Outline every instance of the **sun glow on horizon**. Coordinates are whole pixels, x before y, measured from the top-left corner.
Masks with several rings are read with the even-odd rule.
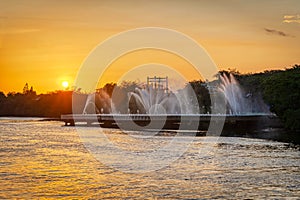
[[[62,84],[63,88],[66,89],[69,87],[69,82],[67,81],[63,81]]]
[[[39,2],[28,0],[26,4],[20,4],[13,1],[0,1],[0,6],[3,11],[0,17],[0,92],[22,92],[23,85],[28,82],[37,93],[45,93],[58,90],[65,90],[80,89],[80,85],[75,87],[76,74],[79,73],[82,64],[95,47],[111,37],[124,31],[151,26],[172,29],[190,37],[203,47],[213,60],[220,70],[235,69],[242,73],[254,73],[268,70],[289,68],[299,63],[299,45],[300,41],[299,12],[296,8],[300,6],[300,1],[288,0],[283,2],[279,0],[267,1],[248,1],[236,3],[235,1],[175,1],[167,0],[150,3],[142,1],[137,4],[132,1],[92,1],[88,4],[63,1],[58,3],[48,0]],[[200,75],[182,58],[159,51],[148,50],[141,52],[133,52],[115,60],[106,72],[105,78],[101,79],[98,86],[103,87],[106,83],[117,82],[124,75],[132,80],[144,81],[149,76],[171,76],[169,72],[156,74],[149,71],[136,71],[128,74],[131,68],[149,63],[158,63],[172,67],[189,80],[196,80]],[[157,38],[153,35],[154,39],[165,41],[170,38]],[[172,44],[176,44],[176,41],[168,41]],[[156,13],[151,16],[146,13]],[[130,41],[123,44],[130,45]],[[113,48],[107,50],[114,52]],[[114,20],[104,20],[105,18]]]

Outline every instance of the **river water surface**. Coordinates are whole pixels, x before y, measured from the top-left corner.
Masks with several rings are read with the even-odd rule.
[[[76,128],[72,127],[64,127],[62,122],[44,122],[33,119],[25,120],[13,118],[0,118],[0,199],[23,198],[27,199],[38,198],[69,198],[76,199],[80,198],[109,199],[192,199],[205,198],[236,199],[247,198],[251,199],[264,198],[300,198],[300,159],[299,146],[266,140],[234,137],[223,137],[217,138],[211,137],[211,151],[205,156],[201,156],[201,148],[204,142],[204,137],[196,137],[190,147],[180,158],[169,165],[159,170],[145,173],[124,173],[101,163],[86,149],[78,135]],[[122,134],[120,130],[106,129],[107,134],[111,140],[117,141],[124,146],[132,145],[126,134]],[[148,140],[150,146],[162,143],[174,136],[163,133],[161,136],[155,136]],[[81,127],[90,131],[98,128]],[[209,143],[206,137],[205,143]]]

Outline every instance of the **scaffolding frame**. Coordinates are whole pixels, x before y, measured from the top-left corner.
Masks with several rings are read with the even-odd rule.
[[[168,84],[168,76],[164,77],[159,77],[155,76],[153,77],[147,77],[147,87],[151,87],[156,90],[162,90],[166,93],[168,94],[169,93]]]

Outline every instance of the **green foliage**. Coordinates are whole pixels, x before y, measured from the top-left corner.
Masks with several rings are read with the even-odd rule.
[[[295,65],[293,68],[284,70],[278,70],[266,71],[262,73],[250,74],[244,74],[236,75],[236,77],[242,86],[245,90],[251,92],[255,96],[262,95],[264,100],[270,107],[270,111],[274,113],[281,118],[287,128],[295,130],[299,130],[300,128],[300,65]]]
[[[198,101],[198,105],[200,106],[200,113],[210,113],[211,111],[211,104],[210,95],[208,90],[205,86],[205,83],[202,81],[192,81],[188,83],[191,86],[195,93]]]
[[[268,102],[270,106],[270,110],[275,113],[284,121],[287,128],[300,130],[300,69],[300,65],[295,65],[292,69],[288,69],[284,71],[278,71],[267,76],[262,82],[263,92],[263,96],[266,102]]]

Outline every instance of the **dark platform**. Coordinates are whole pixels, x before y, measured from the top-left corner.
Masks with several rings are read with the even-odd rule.
[[[257,130],[267,128],[277,128],[283,126],[276,115],[270,114],[253,113],[253,114],[236,115],[220,114],[164,114],[160,115],[150,114],[152,115],[144,114],[76,114],[62,115],[60,120],[64,121],[66,126],[75,126],[75,124],[79,124],[88,126],[95,125],[99,125],[104,128],[118,128],[141,131],[142,130],[156,129],[183,130],[190,130],[207,131],[211,123],[213,123],[213,125],[224,124],[223,128],[223,132],[235,130],[236,131],[244,131]]]

